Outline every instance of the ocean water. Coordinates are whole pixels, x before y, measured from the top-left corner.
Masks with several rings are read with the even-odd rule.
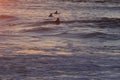
[[[109,2],[89,0],[91,1],[69,0],[3,0],[5,1],[0,0],[0,64],[0,79],[3,80],[119,80],[120,76],[120,1],[111,1]],[[56,24],[55,21],[58,17],[60,20],[60,24]],[[50,13],[53,13],[53,17],[48,17]],[[55,10],[59,12],[59,14],[54,14]]]

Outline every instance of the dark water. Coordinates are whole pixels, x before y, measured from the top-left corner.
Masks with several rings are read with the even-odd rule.
[[[100,1],[92,1],[88,2],[84,1],[82,2],[78,0],[49,0],[10,0],[12,1],[6,0],[2,1],[0,0],[0,40],[0,79],[3,80],[119,80],[120,76],[120,18],[120,6],[119,1],[102,2]],[[54,17],[48,17],[50,13],[54,13],[57,9],[60,14],[54,14]],[[59,25],[58,25],[53,22],[59,17],[61,22]]]

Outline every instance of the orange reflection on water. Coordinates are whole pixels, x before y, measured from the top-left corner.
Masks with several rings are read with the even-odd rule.
[[[16,53],[20,53],[29,54],[43,54],[44,52],[45,51],[35,50],[21,50],[23,51],[19,51]]]
[[[69,52],[60,51],[55,53],[58,55],[63,55],[68,56],[73,54],[70,52]]]
[[[19,0],[0,0],[0,5],[2,5],[13,4]]]
[[[6,3],[15,2],[19,0],[0,0],[0,3]]]

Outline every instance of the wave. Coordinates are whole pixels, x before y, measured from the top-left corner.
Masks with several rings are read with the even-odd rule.
[[[120,39],[120,35],[116,34],[108,34],[100,32],[92,32],[94,33],[89,33],[84,35],[83,37],[86,38],[100,38],[108,40],[116,40]]]
[[[100,20],[104,20],[95,24],[99,25],[96,27],[103,28],[119,28],[120,26],[120,18],[103,18]]]
[[[97,18],[93,19],[95,18],[91,19],[87,19],[75,20],[61,21],[60,20],[60,24],[67,24],[80,23],[78,24],[83,23],[93,23],[99,25],[103,25],[99,27],[102,27],[100,28],[104,27],[103,28],[106,27],[112,27],[110,28],[114,27],[112,28],[117,27],[119,27],[120,25],[119,21],[120,23],[120,18],[113,18],[101,17],[103,18],[99,17]],[[47,21],[39,22],[40,21],[31,23],[30,24],[29,26],[38,26],[51,24],[55,25],[56,24],[55,21]],[[108,25],[109,26],[107,26],[107,25]],[[111,25],[112,26],[110,26],[110,25]]]
[[[70,33],[65,32],[58,34],[57,34],[53,36],[57,36],[69,38],[87,38],[96,39],[94,38],[98,39],[109,40],[119,40],[120,39],[120,35],[116,34],[110,34],[99,32],[85,33]]]
[[[120,35],[116,33],[117,34],[112,33],[114,34],[110,33],[97,32],[83,33],[69,33],[69,31],[67,30],[62,30],[58,28],[54,27],[50,28],[51,27],[39,27],[37,28],[25,29],[20,32],[26,32],[24,33],[29,32],[40,33],[44,33],[42,35],[44,34],[46,36],[55,36],[59,37],[74,38],[79,38],[77,39],[82,38],[89,38],[96,39],[94,38],[98,39],[97,38],[105,40],[119,40],[120,39]]]
[[[38,28],[26,29],[23,30],[23,32],[45,32],[50,31],[55,29],[53,28],[44,27],[40,27]]]
[[[89,2],[102,3],[120,3],[120,1],[118,0],[62,0],[60,1],[64,1],[77,2]]]

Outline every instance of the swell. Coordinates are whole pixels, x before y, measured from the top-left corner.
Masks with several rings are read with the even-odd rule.
[[[90,19],[86,20],[79,20],[67,21],[61,21],[61,23],[76,23],[74,22],[83,23],[119,23],[120,22],[120,18],[109,18],[105,17],[99,18],[100,17],[96,18],[92,20],[93,19],[89,20]]]
[[[99,25],[96,27],[105,28],[109,28],[107,27],[111,28],[120,27],[120,18],[109,18],[103,17],[101,18],[90,19],[86,20],[88,19],[82,20],[84,19],[80,20],[71,20],[67,21],[63,20],[65,21],[60,21],[60,24],[71,24],[76,23],[80,24],[84,23],[88,24],[86,23],[93,23]],[[32,22],[28,25],[31,26],[38,26],[47,25],[51,24],[56,25],[55,21],[45,21],[41,22],[39,21],[37,22]]]
[[[94,33],[89,33],[84,35],[83,37],[86,38],[99,38],[109,40],[116,40],[120,39],[120,35],[116,34],[110,34],[99,32],[92,32]]]
[[[57,34],[53,36],[57,36],[69,38],[86,38],[97,39],[110,40],[119,40],[120,39],[120,35],[118,34],[110,34],[99,32],[85,33],[70,33],[65,32],[58,34]]]
[[[60,0],[63,1],[76,2],[89,2],[102,3],[120,3],[120,1],[118,0]]]
[[[45,34],[49,36],[51,36],[67,37],[70,38],[99,38],[105,40],[118,40],[120,39],[120,35],[117,33],[110,33],[98,32],[82,33],[81,32],[77,33],[69,33],[69,32],[68,30],[73,27],[68,27],[70,28],[68,29],[66,30],[65,28],[64,31],[60,31],[59,27],[51,27],[53,28],[47,27],[39,27],[39,26],[52,24],[55,25],[54,22],[55,21],[46,21],[42,22],[34,22],[29,25],[30,26],[32,26],[32,28],[30,29],[23,30],[23,32],[36,32],[34,33],[38,32],[36,33],[45,32],[49,32]],[[89,25],[91,26],[87,25],[87,27],[98,28],[111,28],[115,29],[113,28],[118,28],[120,27],[120,23],[118,22],[120,22],[120,18],[111,18],[101,17],[103,18],[98,18],[91,20],[92,19],[86,20],[77,20],[65,21],[61,21],[61,24],[65,24],[62,26],[66,26],[66,24],[72,24],[72,26],[73,26],[74,22],[76,24],[80,24],[80,25],[83,23],[86,23],[84,24],[88,23],[88,24],[90,23],[95,24],[93,26]],[[82,25],[83,28],[84,27],[86,27],[86,25]],[[53,32],[57,34],[50,34],[48,33],[53,33]],[[77,27],[82,27],[80,26]]]
[[[50,31],[55,29],[53,28],[44,27],[40,27],[38,28],[26,29],[25,29],[21,32],[45,32]]]

